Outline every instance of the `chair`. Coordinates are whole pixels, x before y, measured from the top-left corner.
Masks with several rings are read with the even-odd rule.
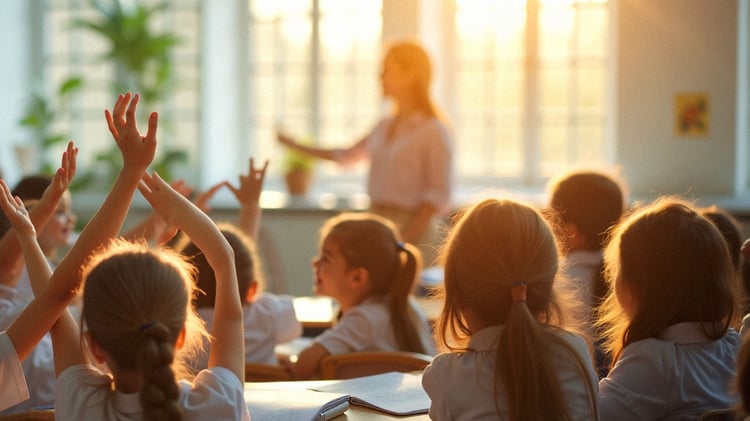
[[[286,368],[280,365],[276,366],[252,363],[245,363],[245,382],[257,382],[278,381],[291,380],[291,374]]]
[[[708,410],[704,412],[698,417],[698,421],[732,421],[741,420],[742,418],[740,414],[736,408],[721,408],[723,409]]]
[[[328,355],[321,360],[320,371],[320,378],[325,380],[336,379],[346,379],[383,373],[392,371],[407,372],[422,370],[433,361],[431,356],[412,352],[364,351],[335,355]]]
[[[2,416],[0,416],[0,421],[55,421],[55,411],[52,409],[33,409],[28,411],[20,413],[13,414]]]

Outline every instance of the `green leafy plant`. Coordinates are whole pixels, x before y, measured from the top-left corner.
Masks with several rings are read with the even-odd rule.
[[[299,170],[310,171],[314,168],[315,164],[316,158],[310,155],[297,151],[293,149],[289,148],[286,152],[284,160],[284,167],[286,172],[290,172],[295,170]]]
[[[90,31],[103,37],[109,45],[109,49],[100,59],[114,63],[116,74],[113,88],[117,92],[138,92],[141,96],[141,110],[149,110],[149,104],[160,102],[170,92],[174,82],[171,53],[172,49],[179,43],[179,38],[174,34],[167,32],[158,33],[151,30],[152,23],[156,16],[167,8],[166,2],[149,6],[137,1],[115,0],[106,1],[94,0],[90,3],[97,13],[95,17],[74,20],[73,27]],[[172,168],[176,165],[186,162],[188,157],[184,151],[166,148],[158,156],[152,167],[168,180],[172,179]],[[114,180],[120,164],[120,156],[115,146],[97,155],[95,160],[108,168],[107,180]],[[169,126],[163,117],[159,120],[161,128]]]
[[[69,140],[69,134],[55,129],[55,125],[67,108],[70,98],[83,87],[83,79],[79,76],[73,76],[62,81],[52,97],[39,86],[32,87],[31,96],[27,103],[19,123],[20,125],[29,129],[33,136],[37,151],[41,153],[40,171],[47,174],[54,174],[56,162],[50,162],[42,152],[53,146]]]
[[[155,16],[166,9],[166,3],[159,3],[150,7],[139,2],[116,0],[105,2],[96,0],[91,2],[98,15],[95,19],[75,19],[74,26],[92,31],[100,35],[109,42],[110,49],[101,59],[114,62],[118,73],[115,87],[118,92],[133,90],[139,92],[145,102],[153,102],[162,99],[172,85],[172,61],[169,53],[179,42],[179,38],[171,33],[156,33],[151,30],[151,23]]]

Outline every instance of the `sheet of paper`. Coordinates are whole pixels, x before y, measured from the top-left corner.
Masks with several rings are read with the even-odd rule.
[[[421,376],[409,373],[392,372],[376,375],[346,380],[328,385],[315,387],[311,389],[323,392],[339,393],[351,395],[351,403],[366,406],[385,412],[399,415],[427,413],[430,406],[430,400],[421,384]]]
[[[323,419],[329,419],[344,412],[348,408],[349,394],[319,392],[310,390],[279,390],[245,389],[245,397],[252,420],[273,421],[304,420],[313,421]],[[327,417],[321,418],[321,413],[326,413]],[[336,408],[335,412],[330,410]]]

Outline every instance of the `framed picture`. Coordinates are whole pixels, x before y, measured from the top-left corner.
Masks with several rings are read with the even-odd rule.
[[[708,95],[700,93],[682,93],[675,96],[675,134],[679,137],[707,137],[709,133],[709,100]]]

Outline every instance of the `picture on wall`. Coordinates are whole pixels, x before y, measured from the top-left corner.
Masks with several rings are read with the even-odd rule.
[[[709,133],[709,100],[708,95],[701,93],[682,93],[675,96],[675,134],[679,137],[707,137]]]

